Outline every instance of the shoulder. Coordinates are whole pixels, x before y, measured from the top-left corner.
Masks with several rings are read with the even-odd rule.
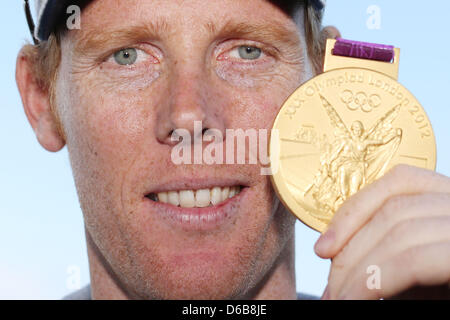
[[[84,287],[63,297],[62,300],[91,300],[91,292],[90,285],[88,285]]]
[[[319,297],[313,295],[302,293],[297,293],[297,300],[319,300]]]
[[[63,297],[62,299],[65,300],[91,300],[91,292],[90,285],[88,285],[84,287]],[[302,293],[297,293],[297,300],[317,300],[320,298],[318,297],[313,295]]]

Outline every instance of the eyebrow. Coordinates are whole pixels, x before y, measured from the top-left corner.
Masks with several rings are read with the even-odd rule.
[[[245,22],[229,20],[218,29],[216,22],[208,22],[203,26],[213,38],[248,38],[252,40],[268,43],[283,43],[290,46],[301,46],[299,30],[296,27],[286,26],[273,22]],[[98,48],[107,44],[110,46],[118,47],[133,43],[150,39],[160,39],[164,33],[171,32],[170,27],[166,20],[161,19],[140,25],[133,25],[122,28],[88,31],[75,43],[74,52],[82,54],[94,48]]]
[[[76,53],[82,54],[93,48],[98,48],[107,44],[110,46],[121,46],[127,43],[131,44],[137,41],[142,41],[146,39],[156,39],[160,37],[161,32],[167,32],[169,29],[167,22],[163,20],[159,20],[155,22],[149,22],[143,25],[132,25],[124,28],[120,28],[105,30],[94,30],[86,32],[86,34],[82,35],[79,40],[76,41],[74,49]]]
[[[248,38],[257,40],[263,42],[272,43],[279,42],[294,46],[301,46],[300,37],[300,33],[296,27],[289,27],[273,22],[257,22],[253,23],[245,22],[240,22],[229,20],[219,31],[217,36],[223,38],[229,36],[241,38]]]

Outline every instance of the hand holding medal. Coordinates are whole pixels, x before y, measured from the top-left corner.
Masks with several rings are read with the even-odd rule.
[[[450,179],[435,172],[436,154],[435,140],[431,125],[422,107],[412,94],[397,82],[399,49],[387,46],[338,39],[327,41],[323,73],[303,84],[285,102],[273,124],[280,134],[271,136],[272,173],[272,183],[279,197],[286,207],[305,224],[323,233],[314,247],[316,254],[322,258],[331,258],[331,269],[323,299],[436,298],[450,298]],[[378,280],[370,283],[370,272],[377,273]]]

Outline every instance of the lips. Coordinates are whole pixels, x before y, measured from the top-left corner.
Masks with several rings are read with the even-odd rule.
[[[212,182],[207,184],[200,182],[194,183],[180,182],[167,185],[145,195],[145,203],[149,213],[158,216],[171,225],[186,230],[194,231],[211,230],[224,225],[226,221],[231,221],[238,211],[239,203],[245,195],[249,188],[241,184],[236,183],[218,182],[215,186]]]

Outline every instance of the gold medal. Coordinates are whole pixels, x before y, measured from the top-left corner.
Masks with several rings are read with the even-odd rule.
[[[271,135],[270,146],[271,157],[277,157],[271,164],[273,186],[283,204],[300,220],[315,230],[323,232],[341,204],[366,185],[379,178],[395,165],[401,163],[434,170],[436,162],[436,152],[435,139],[430,122],[421,105],[409,91],[396,81],[398,76],[399,49],[393,49],[393,62],[387,62],[332,54],[337,40],[328,39],[327,43],[323,73],[304,83],[284,103],[274,122],[273,129],[278,130],[278,135]]]

